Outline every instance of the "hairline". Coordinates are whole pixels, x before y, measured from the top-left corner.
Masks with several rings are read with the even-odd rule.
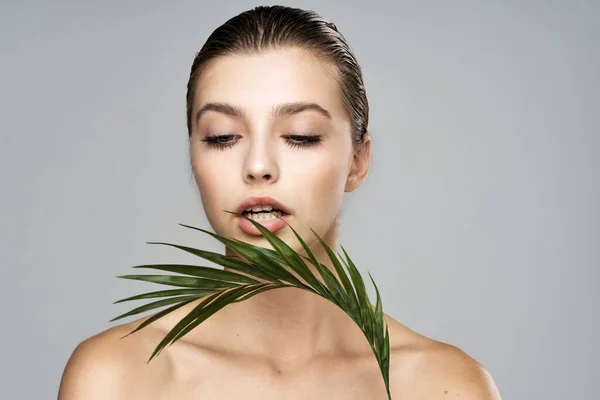
[[[308,46],[295,43],[268,44],[261,48],[232,48],[216,54],[193,71],[193,83],[189,95],[192,98],[186,106],[190,106],[186,116],[189,125],[188,134],[190,137],[196,120],[194,108],[195,104],[196,91],[200,77],[208,67],[223,57],[240,55],[249,56],[255,56],[266,52],[290,49],[297,49],[318,61],[322,64],[325,70],[336,83],[339,98],[342,103],[345,114],[353,128],[353,118],[351,112],[351,104],[348,104],[342,86],[341,71],[334,61],[323,52],[308,47]]]

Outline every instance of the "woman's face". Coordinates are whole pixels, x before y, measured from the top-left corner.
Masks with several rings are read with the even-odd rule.
[[[219,57],[210,62],[202,73],[195,90],[190,149],[191,164],[208,220],[216,233],[257,244],[267,245],[263,238],[239,222],[244,219],[223,211],[240,211],[240,204],[252,196],[269,196],[279,202],[287,211],[286,220],[309,243],[316,242],[310,228],[328,240],[336,240],[337,220],[344,192],[354,190],[366,176],[371,147],[365,156],[356,158],[352,145],[350,120],[341,100],[338,85],[330,69],[309,53],[298,49],[266,51],[256,55],[235,54]],[[299,246],[290,229],[285,226],[275,231],[279,237],[298,250]],[[263,225],[274,227],[267,214],[249,214]]]

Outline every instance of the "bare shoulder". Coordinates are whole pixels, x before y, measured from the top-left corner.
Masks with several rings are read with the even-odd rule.
[[[110,328],[81,342],[72,353],[65,368],[60,385],[58,399],[63,400],[128,399],[137,398],[141,395],[140,390],[148,391],[152,389],[153,376],[158,379],[168,366],[165,358],[150,363],[146,362],[152,350],[151,344],[156,345],[156,339],[151,328],[146,328],[130,336],[124,337],[136,327],[133,323],[129,323]]]
[[[460,349],[454,346],[428,338],[411,330],[388,316],[387,321],[390,331],[391,352],[390,367],[390,383],[393,397],[404,398],[448,399],[459,397],[463,400],[500,400],[500,395],[490,374],[482,365]]]

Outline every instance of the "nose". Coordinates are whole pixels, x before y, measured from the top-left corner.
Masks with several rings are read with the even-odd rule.
[[[260,140],[254,139],[250,143],[242,174],[245,183],[250,184],[268,183],[271,184],[277,181],[279,174],[279,170],[276,158],[268,138],[265,138]]]

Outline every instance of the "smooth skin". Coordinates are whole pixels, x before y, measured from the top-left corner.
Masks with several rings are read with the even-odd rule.
[[[78,344],[68,363],[60,385],[59,400],[184,399],[342,399],[346,400],[387,399],[382,377],[367,341],[355,323],[335,305],[313,294],[294,288],[284,288],[268,291],[244,301],[225,307],[147,364],[148,358],[161,339],[197,302],[168,315],[131,336],[121,339],[147,317],[109,329]],[[293,48],[265,51],[256,55],[226,55],[213,60],[203,72],[196,89],[190,145],[190,160],[205,212],[214,232],[270,248],[263,238],[245,234],[238,226],[234,217],[222,210],[234,210],[249,195],[271,195],[291,210],[290,223],[309,244],[321,262],[330,266],[330,262],[310,231],[314,229],[333,248],[337,247],[339,213],[344,193],[357,189],[366,178],[371,160],[371,141],[366,133],[364,147],[353,148],[350,134],[351,122],[341,100],[335,70],[309,52]],[[393,399],[429,399],[496,400],[500,397],[489,373],[478,363],[458,348],[422,336],[386,315],[391,345],[390,385]],[[301,247],[287,226],[276,234],[300,252]]]

